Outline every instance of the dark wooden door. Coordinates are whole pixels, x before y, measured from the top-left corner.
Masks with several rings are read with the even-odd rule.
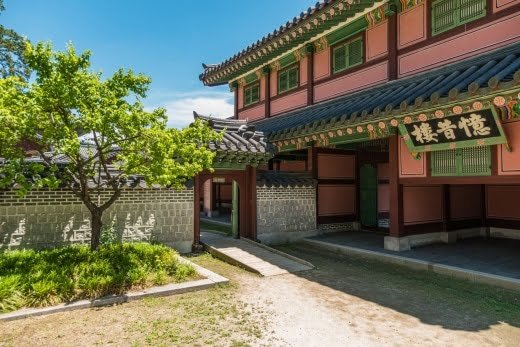
[[[360,173],[359,177],[360,183],[360,221],[363,226],[370,227],[377,227],[377,170],[375,166],[366,164],[360,168]]]

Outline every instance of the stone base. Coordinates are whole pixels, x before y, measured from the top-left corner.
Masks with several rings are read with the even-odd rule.
[[[411,249],[410,243],[408,238],[407,237],[403,237],[399,238],[400,237],[385,236],[384,239],[384,249],[394,251],[407,251]]]
[[[257,239],[263,244],[268,245],[276,245],[290,243],[304,238],[309,237],[315,236],[321,233],[319,230],[310,230],[308,231],[302,231],[280,232],[262,233],[257,235]]]
[[[407,251],[414,247],[431,244],[440,243],[447,243],[445,244],[455,243],[459,239],[474,237],[486,237],[486,228],[482,227],[483,228],[473,228],[457,230],[456,231],[431,233],[412,235],[401,237],[385,236],[384,241],[384,248],[388,250],[397,251]]]
[[[494,227],[490,227],[489,230],[489,235],[492,237],[500,238],[504,238],[520,240],[520,230],[512,229],[498,228]]]
[[[353,222],[332,223],[326,224],[319,224],[318,227],[320,233],[338,232],[343,231],[359,231],[360,229],[360,223],[355,221]]]
[[[191,249],[192,253],[198,254],[196,253],[202,253],[204,250],[204,246],[201,244],[192,244]]]

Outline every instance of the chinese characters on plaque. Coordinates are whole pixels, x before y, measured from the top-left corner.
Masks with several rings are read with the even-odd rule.
[[[454,148],[455,142],[458,147],[471,147],[479,145],[486,145],[497,144],[506,142],[499,120],[491,109],[487,109],[465,113],[444,118],[436,118],[418,122],[400,125],[401,134],[403,135],[410,150],[415,152],[447,149]]]

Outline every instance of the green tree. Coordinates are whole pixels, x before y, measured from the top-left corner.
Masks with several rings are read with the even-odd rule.
[[[49,44],[34,45],[28,44],[25,53],[27,64],[34,73],[34,81],[26,82],[19,78],[11,77],[0,81],[0,134],[1,140],[0,155],[6,159],[0,173],[0,184],[6,185],[16,183],[22,191],[42,186],[55,187],[59,185],[67,187],[78,196],[90,212],[92,233],[91,248],[95,251],[99,245],[103,213],[116,201],[127,184],[137,177],[144,179],[146,183],[178,188],[202,170],[211,168],[214,155],[205,145],[210,141],[217,141],[222,137],[199,120],[181,130],[168,128],[165,109],[145,110],[142,102],[150,82],[148,77],[128,71],[120,70],[104,81],[101,74],[90,71],[90,52],[77,54],[71,44],[65,52],[54,52]],[[12,146],[28,140],[38,152],[42,162],[29,164],[22,157],[23,153]]]
[[[25,44],[27,40],[11,29],[7,28],[0,24],[0,78],[4,78],[10,76],[28,77],[28,70],[23,55]],[[0,0],[0,13],[4,10],[3,0]]]

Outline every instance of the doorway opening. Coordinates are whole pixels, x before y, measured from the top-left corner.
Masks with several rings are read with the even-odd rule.
[[[240,186],[236,180],[224,180],[217,178],[207,178],[202,184],[199,205],[199,210],[200,232],[210,232],[222,234],[236,238],[239,238],[240,232]]]

